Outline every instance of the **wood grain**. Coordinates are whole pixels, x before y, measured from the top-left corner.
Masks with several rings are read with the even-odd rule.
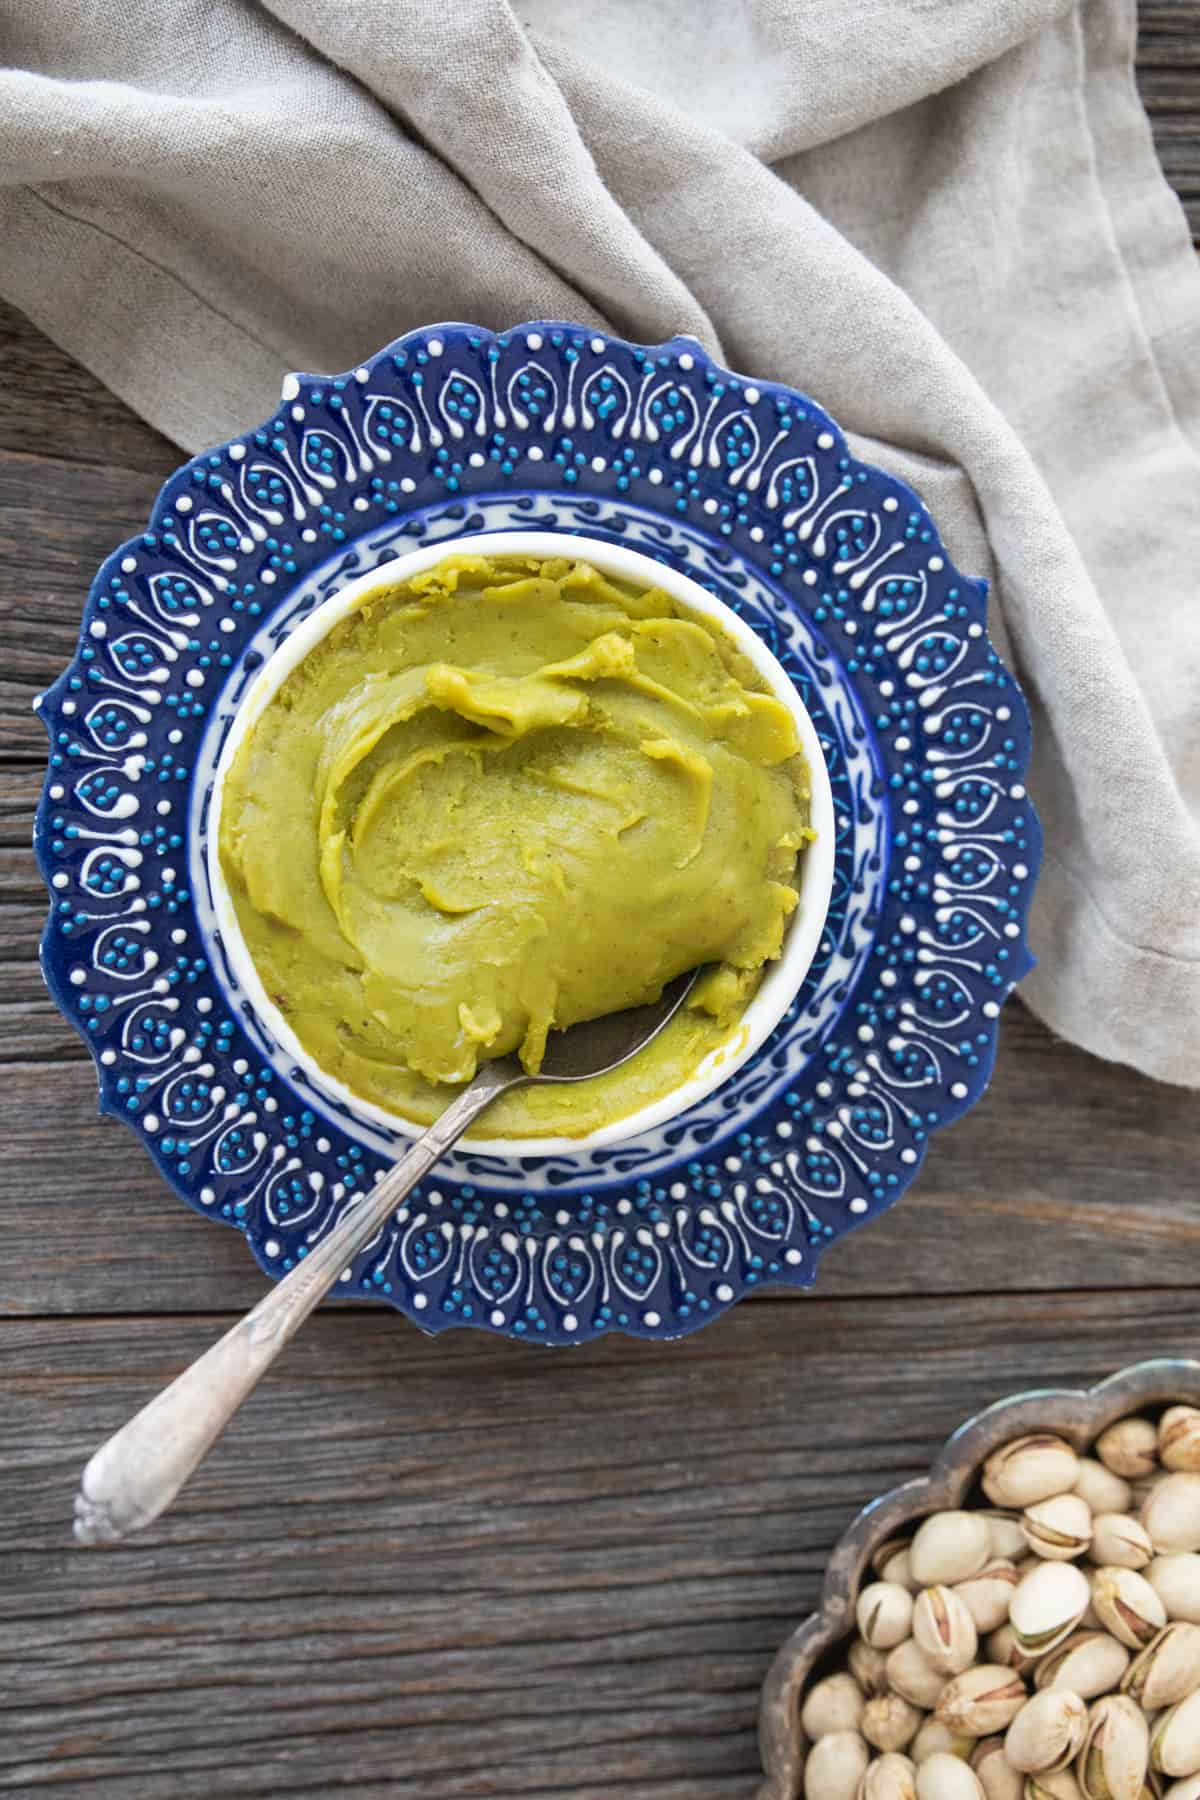
[[[462,1333],[431,1341],[385,1311],[338,1307],[312,1321],[166,1521],[110,1556],[71,1548],[68,1518],[87,1454],[262,1291],[242,1241],[182,1208],[120,1124],[97,1118],[91,1063],[44,993],[34,960],[46,902],[28,843],[45,748],[30,702],[70,656],[89,576],[122,537],[136,533],[179,454],[16,314],[0,305],[0,951],[0,1711],[0,1793],[78,1792],[93,1800],[296,1800],[352,1788],[358,1799],[742,1800],[753,1790],[756,1688],[779,1641],[812,1603],[828,1546],[862,1500],[922,1469],[946,1433],[977,1407],[1027,1384],[1090,1381],[1143,1354],[1196,1352],[1200,1257],[1200,1100],[1062,1047],[1016,1003],[1006,1009],[994,1085],[969,1118],[942,1137],[916,1189],[889,1218],[836,1246],[813,1295],[757,1298],[697,1338],[662,1347],[615,1339],[559,1356]],[[1165,166],[1200,235],[1200,0],[1142,4],[1139,77]]]
[[[935,1298],[747,1306],[701,1336],[667,1348],[611,1340],[562,1358],[464,1333],[436,1342],[383,1315],[321,1316],[293,1347],[170,1517],[115,1554],[70,1552],[65,1531],[78,1468],[91,1446],[218,1330],[218,1319],[10,1322],[0,1334],[0,1376],[10,1397],[5,1435],[6,1503],[0,1518],[0,1790],[51,1787],[107,1800],[331,1793],[344,1778],[359,1796],[571,1796],[571,1800],[734,1800],[752,1789],[754,1695],[775,1646],[812,1603],[829,1543],[865,1498],[918,1472],[961,1418],[1011,1389],[1043,1382],[1087,1383],[1126,1359],[1194,1348],[1194,1294],[1103,1292],[963,1299],[951,1313]]]
[[[1182,201],[1194,239],[1200,240],[1200,49],[1200,7],[1195,0],[1140,0],[1137,70],[1139,88],[1151,122],[1158,153],[1166,175]]]

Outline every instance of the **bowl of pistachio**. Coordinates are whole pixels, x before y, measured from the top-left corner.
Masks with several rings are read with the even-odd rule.
[[[765,1778],[757,1800],[1167,1800],[1200,1800],[1200,1362],[1166,1359],[1135,1364],[1088,1391],[1046,1390],[1017,1395],[987,1409],[953,1434],[926,1477],[896,1488],[864,1508],[838,1543],[827,1568],[820,1607],[782,1646],[764,1682],[758,1727]]]

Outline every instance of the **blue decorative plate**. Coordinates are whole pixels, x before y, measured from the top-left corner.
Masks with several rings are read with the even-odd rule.
[[[610,1329],[666,1338],[695,1329],[758,1284],[811,1284],[822,1247],[893,1204],[919,1169],[931,1132],[965,1112],[987,1085],[1002,1000],[1031,965],[1023,929],[1040,853],[1040,828],[1024,787],[1030,732],[1021,693],[986,638],[986,588],[953,570],[922,503],[899,481],[850,457],[840,430],[799,393],[729,374],[688,338],[651,348],[543,322],[498,336],[461,324],[414,332],[345,377],[288,376],[279,412],[263,427],[190,462],[164,485],[147,532],[112,554],[95,577],[74,662],[38,703],[52,746],[34,842],[53,903],[41,950],[47,985],[96,1058],[102,1108],[128,1121],[183,1199],[240,1230],[268,1274],[289,1270],[399,1151],[402,1140],[314,1089],[264,1030],[231,979],[215,925],[203,854],[212,774],[240,693],[282,636],[346,578],[433,540],[518,526],[615,539],[682,569],[736,608],[791,673],[823,741],[838,815],[836,886],[820,952],[791,1011],[760,1052],[712,1097],[659,1130],[615,1147],[515,1161],[462,1151],[439,1165],[346,1274],[342,1291],[388,1300],[430,1331],[463,1322],[550,1344],[585,1340]]]

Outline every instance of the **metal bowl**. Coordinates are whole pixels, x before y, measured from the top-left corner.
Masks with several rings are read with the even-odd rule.
[[[800,1699],[812,1672],[854,1628],[856,1600],[861,1580],[875,1550],[910,1524],[937,1510],[959,1507],[972,1489],[984,1460],[1000,1445],[1031,1431],[1054,1431],[1082,1451],[1112,1422],[1148,1406],[1182,1402],[1200,1405],[1200,1361],[1163,1358],[1131,1365],[1089,1390],[1031,1390],[997,1402],[965,1423],[949,1439],[926,1476],[903,1484],[868,1504],[855,1518],[834,1549],[827,1568],[820,1607],[793,1632],[777,1654],[763,1684],[759,1716],[759,1745],[765,1777],[756,1800],[795,1800],[801,1792],[804,1749],[799,1721]]]

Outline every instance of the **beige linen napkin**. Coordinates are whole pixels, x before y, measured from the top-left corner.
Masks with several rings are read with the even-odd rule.
[[[1134,0],[479,0],[57,0],[0,2],[0,290],[178,444],[195,451],[269,414],[284,370],[342,371],[411,326],[451,317],[500,328],[537,315],[604,324],[644,342],[688,331],[736,369],[808,390],[853,434],[857,450],[907,478],[923,494],[961,566],[994,582],[993,627],[1030,691],[1036,732],[1032,783],[1048,841],[1032,932],[1041,962],[1022,992],[1064,1036],[1168,1080],[1200,1085],[1200,280],[1181,214],[1159,172],[1132,79]]]

